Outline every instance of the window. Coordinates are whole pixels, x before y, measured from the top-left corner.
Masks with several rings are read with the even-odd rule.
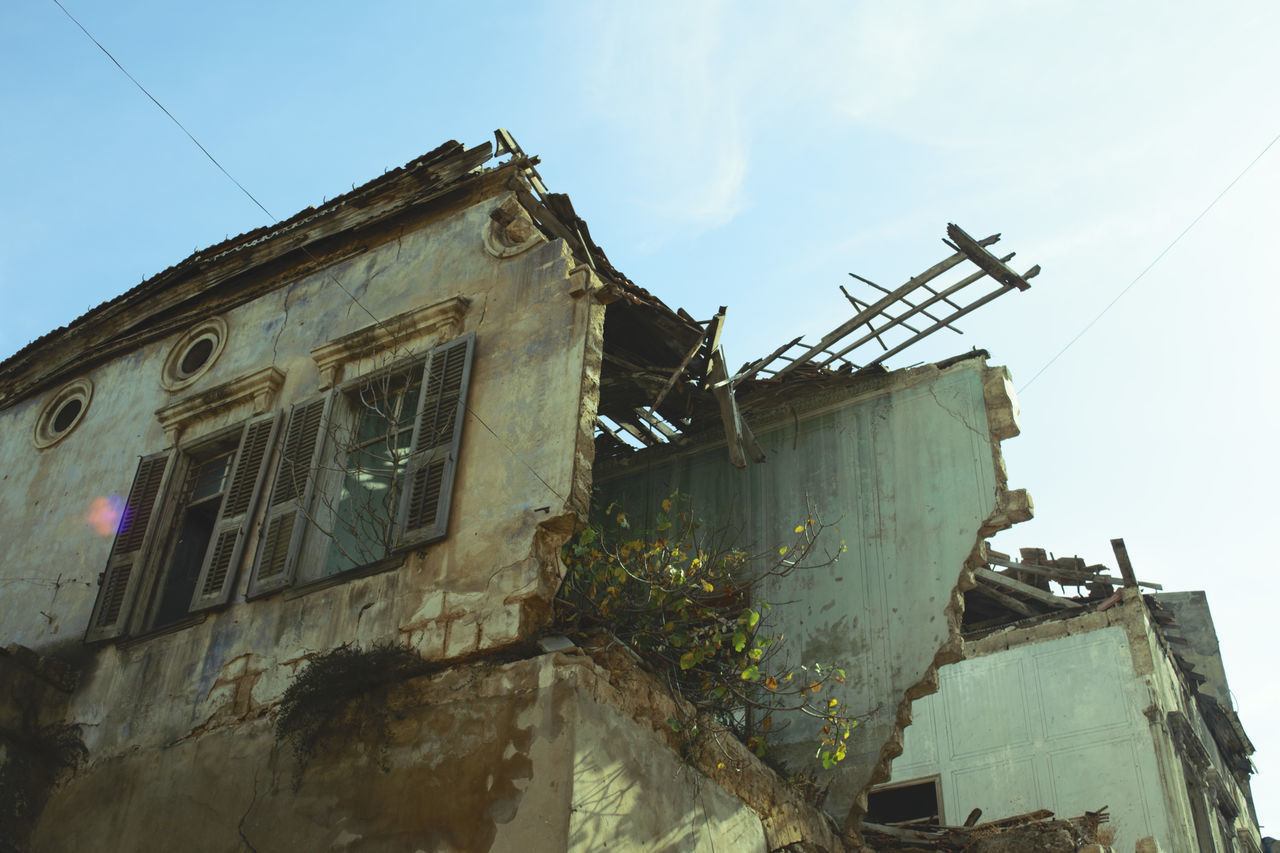
[[[182,451],[147,456],[140,461],[108,560],[86,638],[91,641],[162,629],[197,613],[225,604],[230,598],[237,566],[245,550],[257,492],[267,469],[268,455],[280,418],[270,415],[256,418]]]
[[[913,822],[941,823],[940,792],[939,777],[876,788],[868,793],[868,805],[864,820],[881,824],[891,824]]]
[[[44,449],[55,445],[68,435],[80,422],[92,398],[93,388],[91,381],[86,378],[72,381],[58,390],[42,407],[34,428],[33,441],[37,448]]]
[[[360,378],[323,396],[294,405],[286,418],[275,414],[258,417],[187,447],[141,459],[101,581],[86,640],[97,641],[160,630],[230,602],[242,563],[252,567],[247,597],[258,597],[292,586],[392,565],[391,559],[445,537],[461,438],[475,339],[468,335],[432,349],[427,356]]]
[[[376,565],[388,558],[445,537],[463,423],[474,347],[474,334],[434,348],[426,358],[350,382],[326,396],[297,404],[291,412],[248,594],[254,598],[298,582],[309,582]]]

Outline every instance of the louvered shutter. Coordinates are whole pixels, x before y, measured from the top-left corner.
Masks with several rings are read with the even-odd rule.
[[[259,539],[258,548],[247,596],[251,598],[269,593],[289,585],[292,581],[307,521],[319,455],[323,449],[321,435],[333,395],[294,405],[284,429],[283,444],[277,465],[266,516]]]
[[[85,637],[86,642],[109,640],[123,635],[137,594],[143,557],[152,538],[149,534],[159,503],[159,496],[165,480],[170,454],[162,453],[143,458],[137,469],[105,569],[100,579],[100,588]]]
[[[453,485],[456,473],[476,336],[472,333],[433,349],[426,364],[410,459],[406,471],[405,489],[401,497],[397,546],[408,547],[426,544],[446,536]]]
[[[260,490],[268,468],[269,451],[274,441],[280,416],[273,414],[245,423],[229,482],[194,592],[190,608],[191,612],[198,612],[226,604],[230,599],[249,533]]]

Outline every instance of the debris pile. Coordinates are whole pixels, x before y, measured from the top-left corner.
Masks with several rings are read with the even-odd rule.
[[[1104,806],[1096,812],[1087,812],[1082,816],[1069,819],[1056,819],[1052,811],[1042,810],[979,824],[980,810],[975,809],[964,826],[949,826],[916,821],[897,824],[880,824],[864,822],[861,828],[864,842],[869,849],[877,851],[921,851],[963,851],[967,853],[1068,853],[1087,850],[1104,851],[1108,849],[1098,837],[1109,838],[1110,832],[1098,828],[1110,819]]]

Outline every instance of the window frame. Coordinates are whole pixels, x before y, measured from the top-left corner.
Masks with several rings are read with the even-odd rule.
[[[245,599],[260,599],[283,590],[299,593],[329,586],[347,579],[399,567],[408,553],[446,538],[476,349],[474,331],[433,347],[425,355],[409,358],[342,383],[325,394],[295,403],[286,424],[276,474],[269,487],[272,495],[266,511]],[[402,491],[395,503],[394,534],[383,555],[330,574],[322,573],[335,539],[331,524],[347,469],[335,456],[343,450],[336,434],[356,420],[358,412],[344,408],[346,401],[383,377],[421,369],[420,389],[406,464],[396,488]],[[431,410],[432,388],[439,381],[435,408]],[[316,572],[299,573],[299,566],[315,567]],[[304,477],[299,449],[308,461]],[[415,504],[424,511],[413,514]]]
[[[397,363],[295,404],[286,415],[280,411],[252,417],[186,444],[140,458],[99,585],[84,641],[95,643],[159,633],[181,627],[231,602],[242,568],[248,573],[246,601],[283,591],[300,592],[398,566],[407,554],[447,537],[475,351],[474,331],[430,348],[425,355]],[[338,448],[330,430],[337,401],[378,379],[407,370],[421,370],[417,407],[393,516],[394,536],[384,557],[328,575],[298,580],[297,567],[301,559],[326,561],[329,544],[313,522],[321,463]],[[179,523],[187,507],[184,494],[189,467],[214,446],[228,442],[239,432],[227,482],[204,554],[185,619],[155,625],[160,601],[170,577],[180,534]],[[273,562],[263,574],[264,561]]]
[[[141,457],[104,570],[99,579],[99,590],[85,635],[88,643],[163,632],[230,602],[248,538],[252,534],[258,501],[280,420],[279,412],[250,418],[184,446]],[[217,446],[233,448],[223,492],[184,617],[157,624],[159,604],[172,575],[180,533],[179,520],[188,507],[185,481],[193,463]],[[241,507],[236,513],[227,514],[231,506]]]

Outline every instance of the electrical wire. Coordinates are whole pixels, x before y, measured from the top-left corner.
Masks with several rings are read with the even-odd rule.
[[[52,0],[73,23],[91,40],[134,85],[166,115],[216,167],[226,177],[276,225],[280,221],[210,153],[188,129],[156,98],[65,8],[59,0]],[[379,326],[390,335],[398,350],[398,337],[375,315],[329,270],[325,268],[324,273],[331,280],[360,308]],[[318,265],[322,266],[320,260],[304,245],[299,248]]]
[[[1279,132],[1262,150],[1147,266],[1106,305],[1099,314],[1095,317],[1056,354],[1037,371],[1017,392],[1022,393],[1080,339],[1131,289],[1194,227],[1210,212],[1213,208],[1253,167],[1280,139]]]
[[[188,129],[121,64],[58,0],[51,0],[111,61],[127,78],[184,133],[217,168],[227,178],[275,224],[279,223],[278,219],[211,154]],[[568,500],[554,488],[487,424],[474,410],[467,406],[466,410],[506,449],[511,456],[521,462],[541,484],[564,502]],[[380,327],[390,335],[393,347],[396,351],[405,351],[395,333],[351,292],[327,267],[324,271],[327,278],[335,284]],[[304,245],[300,249],[319,266],[323,266],[320,260]]]

